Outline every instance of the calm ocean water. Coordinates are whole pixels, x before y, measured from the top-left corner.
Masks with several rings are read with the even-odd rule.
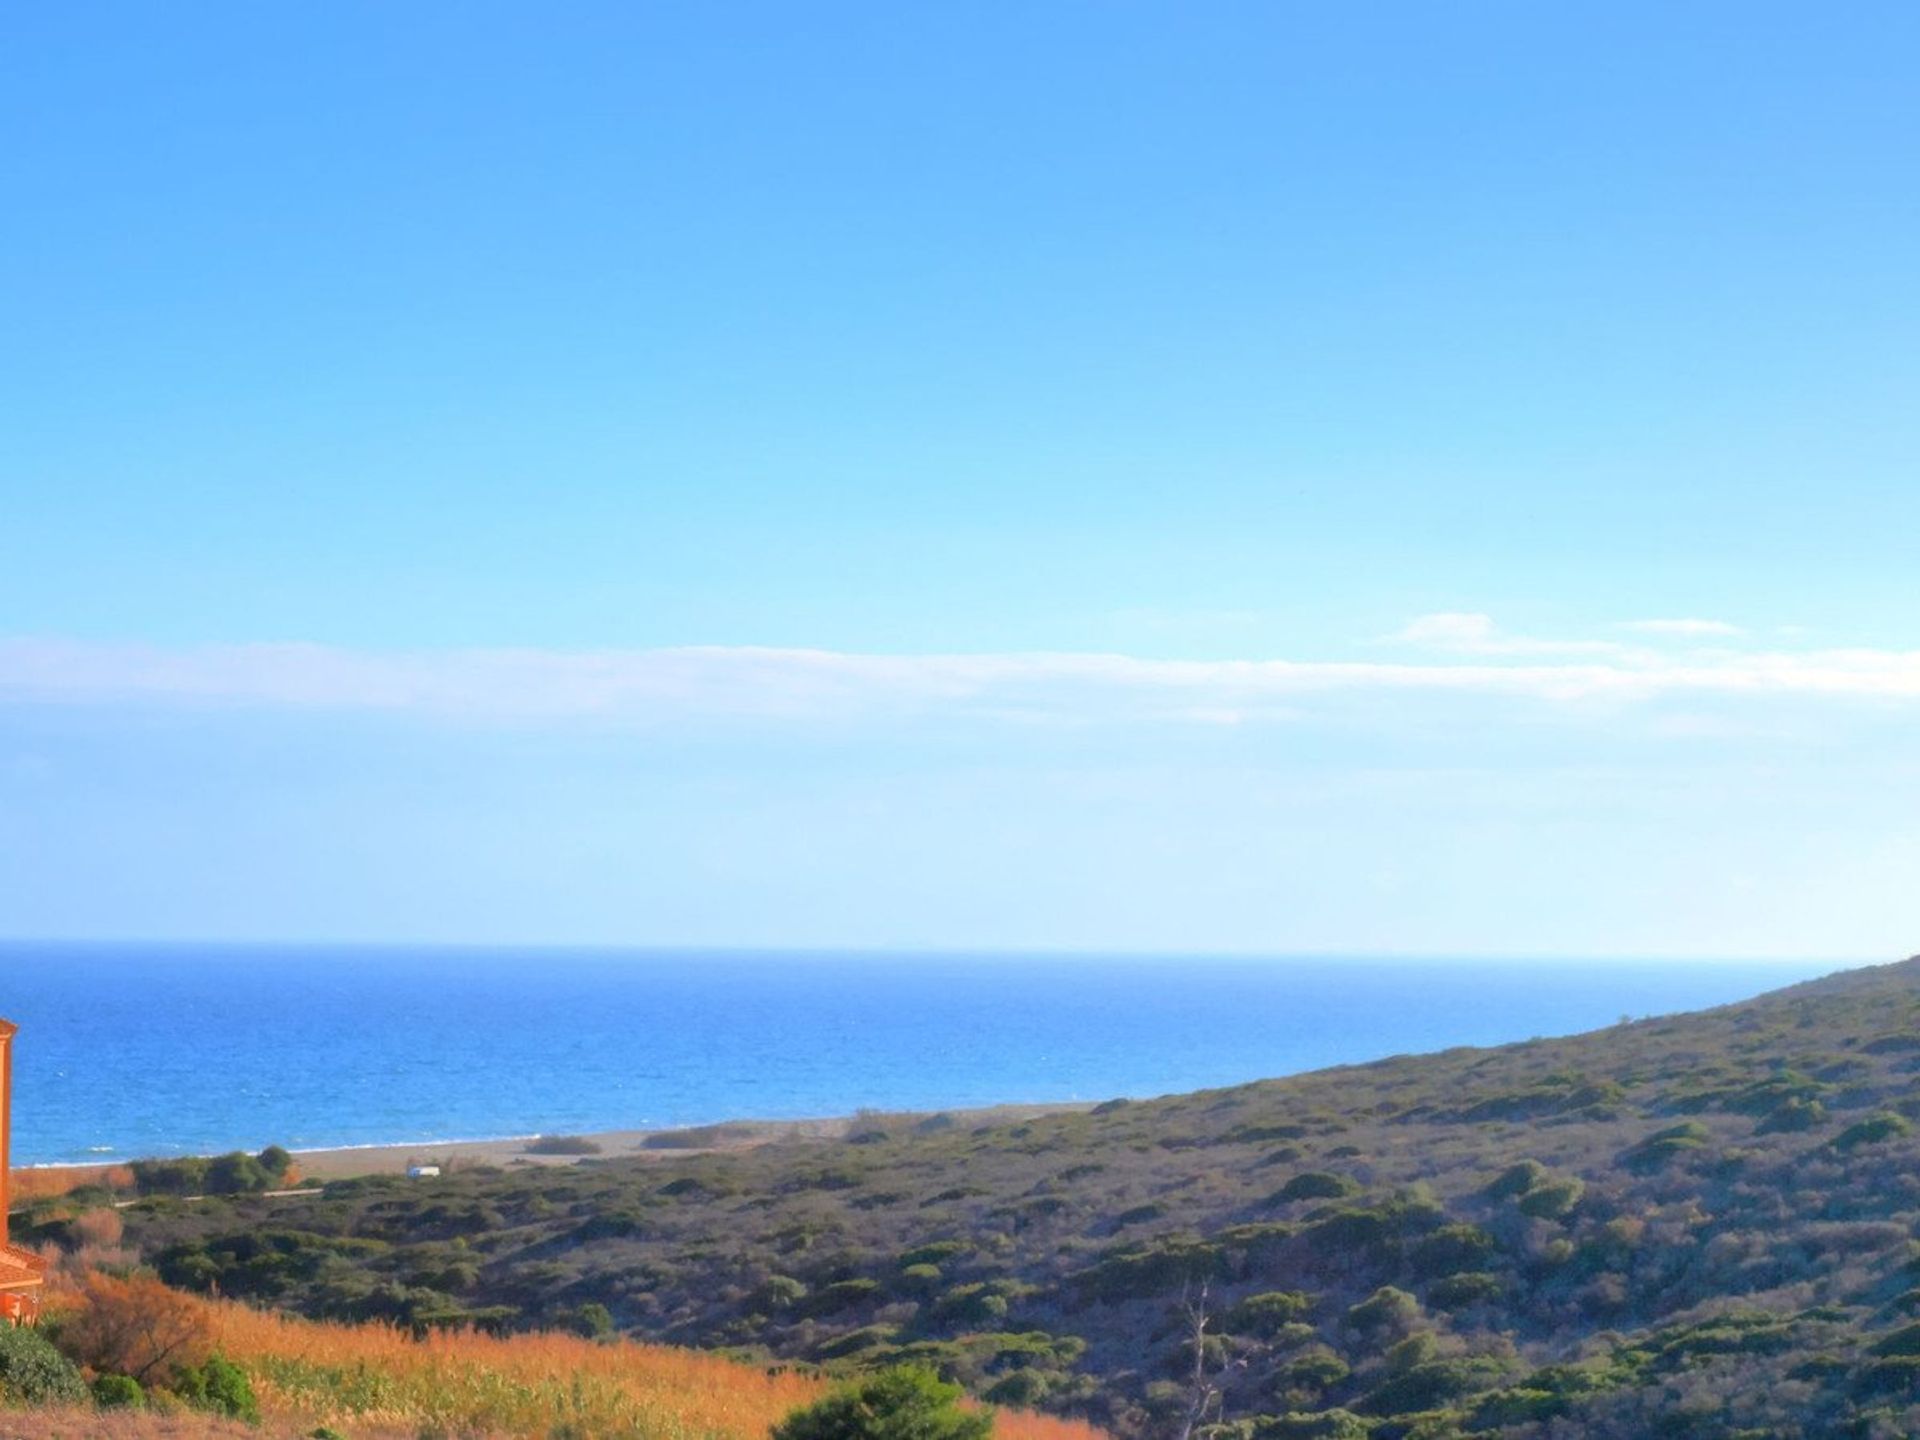
[[[1395,1054],[1575,1032],[1619,1019],[1728,1002],[1837,968],[1835,961],[1741,963],[916,956],[338,948],[0,944],[0,1013],[17,1021],[15,1161],[24,1164],[284,1145],[297,1148],[666,1126],[735,1118],[791,1118],[843,1114],[859,1108],[922,1109],[1163,1094]]]

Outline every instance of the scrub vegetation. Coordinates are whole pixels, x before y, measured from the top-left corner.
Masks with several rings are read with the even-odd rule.
[[[1464,1049],[1183,1096],[984,1123],[967,1116],[865,1117],[841,1139],[783,1139],[733,1152],[590,1157],[577,1166],[332,1182],[316,1197],[147,1198],[127,1211],[124,1243],[171,1285],[336,1322],[385,1322],[396,1336],[541,1330],[666,1342],[848,1378],[899,1363],[922,1367],[988,1401],[1085,1418],[1124,1434],[1208,1433],[1220,1440],[1362,1437],[1899,1436],[1920,1430],[1920,961],[1839,975],[1718,1010],[1487,1050]],[[24,1230],[58,1244],[84,1212],[86,1194],[39,1202]]]

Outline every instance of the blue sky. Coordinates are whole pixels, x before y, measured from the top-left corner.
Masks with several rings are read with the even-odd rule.
[[[421,5],[44,7],[14,19],[0,65],[9,213],[0,266],[0,934],[729,944],[1542,953],[1892,955],[1916,948],[1919,483],[1919,13],[1909,6],[1665,5]]]

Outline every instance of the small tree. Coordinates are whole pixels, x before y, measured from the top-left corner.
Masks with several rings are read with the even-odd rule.
[[[986,1440],[992,1429],[991,1414],[960,1409],[961,1388],[944,1382],[932,1370],[902,1365],[838,1388],[822,1400],[792,1413],[774,1429],[772,1440]]]
[[[273,1179],[255,1156],[242,1152],[233,1152],[215,1158],[209,1162],[206,1177],[206,1189],[213,1194],[239,1194],[257,1192],[271,1188]]]
[[[81,1307],[60,1328],[60,1343],[74,1359],[100,1373],[128,1376],[141,1384],[171,1386],[182,1375],[205,1364],[212,1352],[211,1326],[204,1304],[146,1275],[122,1278],[95,1271],[81,1283]]]

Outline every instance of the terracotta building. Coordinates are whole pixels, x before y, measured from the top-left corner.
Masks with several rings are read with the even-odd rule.
[[[46,1263],[36,1254],[9,1244],[8,1223],[10,1197],[12,1066],[12,1043],[18,1027],[0,1018],[0,1323],[31,1324],[37,1321]]]

